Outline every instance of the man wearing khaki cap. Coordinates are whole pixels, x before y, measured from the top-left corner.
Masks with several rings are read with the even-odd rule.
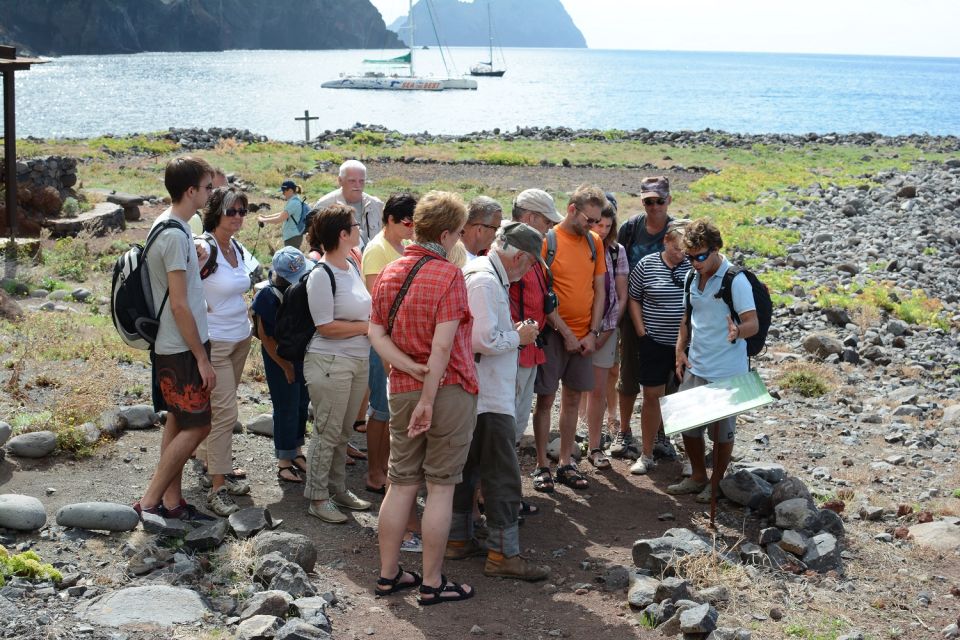
[[[641,182],[641,196],[645,212],[632,217],[619,228],[618,241],[625,249],[631,273],[644,256],[663,251],[663,244],[668,224],[672,219],[667,212],[672,199],[669,178],[662,176],[644,178]],[[621,365],[618,386],[621,422],[620,429],[610,449],[610,455],[617,457],[630,457],[635,459],[640,457],[640,448],[633,438],[630,421],[640,389],[639,363],[639,338],[629,314],[624,314],[621,326]],[[676,453],[666,437],[659,434],[655,452],[675,457]]]
[[[545,300],[549,289],[548,276],[543,264],[538,261],[521,280],[510,284],[510,299],[512,319],[516,322],[532,319],[537,323],[538,329],[542,331],[546,323]],[[520,350],[517,377],[515,414],[516,422],[516,441],[519,442],[530,421],[537,367],[546,360],[542,346],[536,342],[525,346]],[[514,201],[512,211],[512,220],[526,224],[543,234],[564,218],[556,210],[553,197],[541,189],[527,189],[519,194]]]
[[[524,223],[510,222],[498,231],[494,244],[487,255],[474,258],[464,268],[470,310],[473,317],[472,336],[479,386],[476,424],[461,482],[456,486],[453,501],[453,514],[446,555],[447,559],[462,559],[485,552],[474,536],[473,501],[475,487],[482,481],[487,527],[485,575],[533,581],[547,578],[548,570],[532,563],[520,555],[519,530],[519,514],[521,506],[521,479],[515,447],[514,391],[516,380],[518,349],[534,342],[540,330],[534,322],[514,322],[510,315],[509,283],[519,281],[540,258],[543,236],[537,231]]]

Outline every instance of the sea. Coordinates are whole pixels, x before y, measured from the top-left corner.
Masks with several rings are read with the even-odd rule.
[[[960,58],[879,57],[875,56],[507,48],[503,52],[506,74],[501,78],[479,78],[477,91],[407,92],[322,89],[321,82],[362,70],[362,59],[389,57],[403,52],[358,50],[318,51],[239,50],[207,53],[157,53],[58,57],[16,75],[17,137],[75,137],[157,131],[173,127],[238,127],[279,140],[304,139],[304,111],[310,111],[312,133],[363,124],[381,125],[403,132],[457,134],[497,128],[507,131],[530,126],[560,126],[583,129],[720,130],[745,133],[874,132],[888,135],[915,134],[960,135]],[[487,49],[414,50],[415,72],[429,76],[462,75],[470,65],[487,57]]]

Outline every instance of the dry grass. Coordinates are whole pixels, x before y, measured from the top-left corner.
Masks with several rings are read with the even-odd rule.
[[[865,306],[858,306],[851,310],[850,315],[852,321],[859,327],[862,332],[878,327],[881,321],[881,315],[880,311],[877,307],[864,305]]]
[[[837,388],[839,379],[834,369],[817,362],[791,362],[781,367],[776,379],[781,388],[793,391],[804,397],[810,398],[823,396]]]
[[[234,541],[221,546],[211,558],[214,580],[224,580],[230,582],[247,582],[251,580],[259,560],[255,550],[253,539]]]

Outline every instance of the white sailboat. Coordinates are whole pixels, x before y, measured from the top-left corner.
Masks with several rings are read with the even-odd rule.
[[[489,49],[488,50],[488,60],[479,62],[474,65],[470,68],[470,74],[474,76],[495,77],[502,77],[507,69],[503,68],[498,69],[494,67],[493,46],[493,31],[490,4],[490,0],[487,1]],[[503,59],[503,53],[501,48],[500,54]]]
[[[409,48],[406,54],[393,58],[381,60],[364,59],[363,63],[406,68],[406,73],[386,73],[378,71],[369,71],[361,75],[341,74],[339,79],[321,83],[321,88],[342,89],[388,90],[411,91],[439,91],[447,89],[458,89],[477,90],[477,82],[468,78],[437,78],[430,76],[417,76],[414,71],[414,47],[413,0],[409,1],[408,23],[410,31]]]

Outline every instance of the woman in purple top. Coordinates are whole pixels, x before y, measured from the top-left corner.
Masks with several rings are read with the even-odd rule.
[[[605,287],[606,304],[600,328],[601,332],[593,358],[594,375],[595,379],[592,391],[584,396],[586,403],[586,418],[590,451],[588,459],[596,469],[608,469],[611,463],[604,453],[601,441],[601,423],[605,409],[608,415],[608,425],[613,425],[613,413],[617,406],[615,385],[619,375],[619,364],[617,356],[618,328],[627,306],[627,284],[629,269],[626,251],[617,241],[616,200],[608,193],[608,204],[601,212],[601,219],[591,227],[603,240],[602,252],[606,262]]]

